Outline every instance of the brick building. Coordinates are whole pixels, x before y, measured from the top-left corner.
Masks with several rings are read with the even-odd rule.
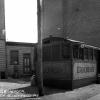
[[[88,44],[100,47],[100,40],[99,42],[100,34],[100,1],[98,0],[43,0],[44,2],[43,1],[42,18],[42,24],[43,34],[42,32],[43,38],[48,37],[48,35],[58,36],[63,37],[68,37],[72,39],[86,42]]]

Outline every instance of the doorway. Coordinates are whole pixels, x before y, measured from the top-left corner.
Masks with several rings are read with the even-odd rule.
[[[26,74],[31,74],[31,57],[30,53],[24,53],[23,56],[23,73]]]

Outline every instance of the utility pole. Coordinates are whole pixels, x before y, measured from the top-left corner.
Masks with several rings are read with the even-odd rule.
[[[37,11],[38,17],[38,38],[37,51],[37,58],[36,71],[36,77],[37,83],[39,94],[39,96],[43,96],[44,95],[43,82],[43,74],[42,61],[42,34],[41,30],[42,32],[41,25],[41,16],[42,4],[42,0],[37,0],[37,7],[38,11],[37,9],[38,13]]]

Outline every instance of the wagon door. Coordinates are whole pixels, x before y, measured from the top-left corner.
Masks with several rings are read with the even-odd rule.
[[[24,54],[23,55],[23,70],[24,74],[31,74],[31,57],[30,53],[26,53]]]

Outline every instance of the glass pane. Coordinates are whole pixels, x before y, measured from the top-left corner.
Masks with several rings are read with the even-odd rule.
[[[79,50],[78,52],[78,46],[74,46],[73,49],[73,57],[77,59],[78,59],[78,54]]]

